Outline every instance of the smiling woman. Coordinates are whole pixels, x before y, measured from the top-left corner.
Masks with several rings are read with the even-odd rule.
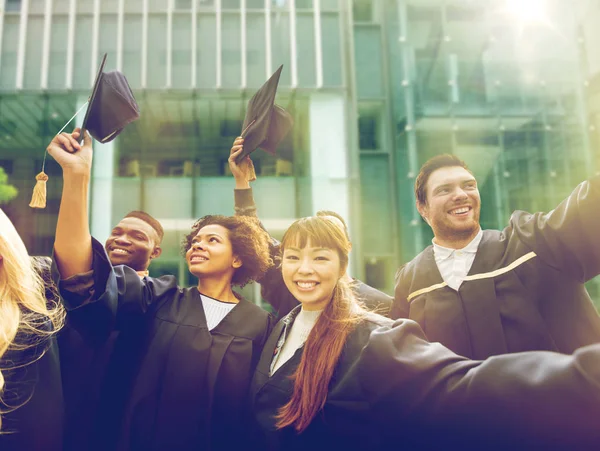
[[[349,244],[342,231],[325,218],[311,217],[298,220],[289,228],[282,240],[284,282],[301,303],[277,324],[266,343],[255,373],[250,391],[256,429],[255,449],[291,451],[341,449],[348,451],[392,449],[400,443],[407,448],[430,449],[482,449],[502,450],[561,449],[599,450],[600,436],[596,420],[600,412],[600,392],[598,364],[599,345],[583,348],[572,355],[544,352],[531,352],[494,357],[482,362],[460,357],[438,343],[430,343],[416,322],[406,320],[392,321],[361,309],[341,276],[347,263]]]
[[[271,318],[268,313],[233,292],[232,285],[241,285],[261,277],[271,264],[268,237],[255,220],[241,217],[207,216],[197,221],[183,244],[190,272],[199,278],[197,286],[189,288],[178,287],[175,276],[140,277],[131,263],[117,264],[134,254],[146,255],[153,247],[153,232],[149,224],[144,228],[138,217],[126,218],[115,228],[105,248],[90,236],[87,221],[87,183],[91,169],[91,143],[87,138],[82,147],[75,141],[79,136],[77,131],[72,135],[64,134],[54,139],[48,149],[63,168],[64,185],[55,245],[56,267],[53,275],[60,288],[69,319],[91,345],[105,343],[114,329],[120,332],[103,385],[101,402],[94,426],[96,432],[90,439],[86,449],[152,450],[175,449],[227,450],[240,448],[247,443],[245,411],[244,407],[251,377],[271,325]]]

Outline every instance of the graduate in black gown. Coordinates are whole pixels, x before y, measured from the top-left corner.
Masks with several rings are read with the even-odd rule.
[[[119,418],[117,430],[106,429],[100,449],[143,450],[231,449],[245,441],[244,409],[250,378],[270,329],[271,318],[268,313],[233,292],[232,285],[242,285],[261,276],[271,263],[268,251],[268,236],[255,221],[247,218],[214,216],[200,218],[182,244],[190,272],[198,277],[198,287],[180,288],[174,276],[141,278],[134,269],[126,266],[112,266],[102,245],[90,236],[87,220],[87,189],[91,171],[91,139],[87,135],[82,146],[78,145],[79,129],[72,134],[63,133],[52,140],[49,151],[63,168],[64,183],[55,244],[55,274],[69,318],[87,340],[98,344],[116,329],[120,330],[120,340],[128,333],[129,379],[122,381],[127,388],[122,408],[111,413]]]
[[[494,357],[482,362],[460,357],[438,343],[428,342],[418,324],[410,320],[393,321],[365,311],[355,302],[354,295],[342,278],[348,261],[349,242],[339,228],[326,218],[314,217],[297,220],[288,230],[282,239],[282,274],[287,287],[301,304],[276,325],[266,344],[252,382],[251,401],[257,428],[256,449],[285,450],[478,449],[529,450],[533,449],[600,450],[600,430],[597,426],[600,410],[600,344],[583,348],[571,356],[547,352],[530,352]]]
[[[55,336],[64,323],[64,310],[58,301],[58,294],[49,287],[47,295],[44,284],[36,269],[35,261],[29,257],[24,244],[7,216],[0,209],[0,451],[40,450],[61,451],[63,444],[64,408],[58,348]]]

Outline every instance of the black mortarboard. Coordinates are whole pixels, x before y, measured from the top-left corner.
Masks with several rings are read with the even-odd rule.
[[[91,136],[100,142],[105,143],[114,139],[123,129],[128,124],[139,118],[139,109],[125,76],[120,71],[103,72],[107,54],[105,54],[99,67],[86,113],[82,125],[82,138],[84,134],[84,130],[88,130]]]
[[[104,73],[103,70],[107,57],[105,53],[97,73],[81,129],[80,137],[82,141],[85,134],[85,129],[89,131],[90,135],[100,142],[105,143],[111,141],[122,131],[125,126],[139,117],[139,109],[132,92],[124,75],[118,71]],[[46,208],[46,183],[49,177],[44,173],[47,149],[42,164],[42,171],[36,175],[36,184],[34,188],[32,199],[29,205],[33,208]],[[56,135],[60,134],[85,106],[84,104]]]
[[[244,138],[243,150],[236,160],[239,162],[248,155],[258,148],[260,148],[274,155],[279,143],[289,131],[293,124],[293,119],[287,111],[274,103],[279,80],[283,66],[282,64],[271,77],[255,94],[249,101],[243,125],[242,137]]]

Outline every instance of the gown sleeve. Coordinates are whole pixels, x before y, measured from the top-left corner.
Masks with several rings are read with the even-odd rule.
[[[440,344],[428,342],[418,324],[409,320],[398,320],[391,326],[383,326],[373,331],[359,358],[358,375],[372,411],[390,435],[417,434],[421,442],[433,447],[442,445],[447,449],[548,449],[600,449],[600,429],[597,422],[600,417],[600,344],[582,348],[572,355],[566,355],[542,351],[496,356],[483,361],[474,361],[458,356]]]
[[[178,289],[175,276],[164,276],[160,278],[140,277],[133,269],[123,265],[113,267],[110,262],[102,244],[92,238],[93,257],[92,270],[86,273],[76,275],[61,281],[57,266],[53,263],[53,278],[58,286],[62,301],[68,313],[69,322],[86,340],[98,343],[104,342],[113,330],[120,330],[127,327],[131,323],[140,321],[151,306]]]
[[[274,265],[270,267],[262,278],[258,281],[261,285],[261,294],[264,300],[270,304],[277,313],[277,318],[281,318],[291,311],[294,307],[298,305],[298,302],[289,291],[284,283],[281,271],[281,265],[280,244],[278,240],[270,236],[269,249]],[[235,205],[234,209],[236,215],[253,217],[258,218],[256,206],[251,188],[247,189],[238,189],[234,190]]]
[[[548,213],[539,213],[531,214],[521,211],[513,213],[509,228],[547,264],[559,270],[572,275],[577,280],[585,282],[600,274],[600,240],[598,240],[598,230],[600,230],[600,215],[598,211],[600,204],[600,175],[578,185],[573,192],[554,209]]]

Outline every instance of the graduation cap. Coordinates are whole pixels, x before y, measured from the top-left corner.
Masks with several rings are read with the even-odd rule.
[[[255,94],[249,101],[243,125],[243,131],[240,137],[244,138],[243,149],[237,160],[240,164],[245,157],[259,148],[275,155],[277,146],[289,131],[293,124],[293,118],[286,110],[274,103],[279,80],[283,66],[282,64],[271,77]]]
[[[126,125],[139,118],[139,108],[125,77],[120,71],[103,72],[107,54],[104,55],[96,76],[91,95],[88,102],[82,106],[56,135],[60,134],[87,104],[87,110],[83,122],[80,137],[82,140],[86,130],[97,140],[102,143],[110,142],[123,130]],[[46,208],[46,184],[48,177],[44,172],[47,151],[42,164],[42,170],[36,177],[36,183],[30,205],[33,208]]]
[[[120,71],[103,72],[107,56],[105,53],[97,74],[88,106],[82,125],[81,138],[87,129],[91,136],[102,143],[106,143],[114,139],[124,128],[128,124],[139,118],[139,108],[136,102],[131,89],[124,75]]]

